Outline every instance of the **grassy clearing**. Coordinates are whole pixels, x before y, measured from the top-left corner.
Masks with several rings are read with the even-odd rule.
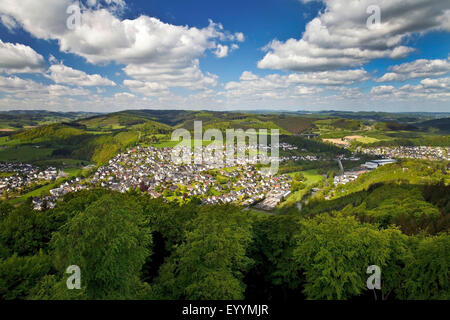
[[[314,170],[310,170],[304,171],[302,173],[307,180],[306,179],[306,184],[311,185],[319,182],[323,180],[324,178],[323,176],[318,173],[318,171],[313,169]]]
[[[157,143],[152,143],[146,145],[151,146],[158,148],[172,148],[176,146],[179,142],[175,141],[161,141]]]
[[[0,172],[0,178],[7,178],[12,176],[16,174],[15,172]]]
[[[145,145],[152,146],[158,148],[172,148],[176,146],[181,142],[179,141],[161,141],[157,143],[150,143]],[[212,143],[213,142],[209,141],[202,140],[201,142],[203,146],[206,146]],[[200,140],[192,140],[191,145],[193,147],[194,142]]]
[[[300,171],[300,173],[304,176],[306,180],[303,182],[308,186],[301,190],[292,193],[285,201],[280,204],[279,208],[289,207],[294,205],[298,202],[302,200],[302,199],[309,191],[309,187],[317,183],[318,183],[324,179],[325,178],[316,171],[318,170],[309,170],[305,171]],[[290,176],[294,176],[297,172],[287,174]]]
[[[357,139],[356,140],[356,141],[361,143],[366,144],[374,143],[380,141],[379,139],[370,137],[362,137]]]

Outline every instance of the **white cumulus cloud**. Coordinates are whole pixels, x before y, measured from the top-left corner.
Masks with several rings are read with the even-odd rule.
[[[201,28],[174,25],[163,22],[156,18],[142,15],[134,19],[121,19],[115,15],[114,11],[107,7],[95,5],[100,1],[91,1],[91,6],[81,8],[81,23],[71,31],[67,26],[68,15],[66,11],[69,6],[77,2],[70,0],[24,0],[19,3],[15,0],[1,0],[0,5],[0,14],[13,18],[27,31],[37,38],[57,40],[61,51],[72,53],[83,57],[89,62],[95,64],[106,64],[112,62],[125,65],[124,71],[128,76],[142,81],[155,82],[166,79],[174,80],[174,85],[197,89],[199,84],[208,85],[215,85],[215,76],[211,76],[202,72],[199,66],[198,59],[208,51],[224,56],[228,53],[228,46],[219,42],[244,41],[244,35],[240,33],[232,34],[224,30],[222,25],[210,21],[208,26]],[[117,5],[123,1],[112,1]]]
[[[405,81],[411,79],[440,76],[450,73],[450,58],[448,59],[437,59],[433,60],[421,59],[415,61],[393,66],[389,68],[389,72],[383,75],[381,78],[377,79],[377,83],[378,82]]]
[[[227,56],[228,56],[229,48],[227,45],[223,45],[219,44],[217,47],[216,51],[213,53],[219,58],[223,58]]]
[[[295,71],[322,71],[360,66],[374,59],[381,58],[391,58],[395,59],[405,57],[415,49],[405,45],[404,40],[413,33],[423,33],[434,30],[450,31],[450,1],[446,0],[322,0],[326,7],[320,14],[306,25],[306,29],[300,39],[290,39],[285,42],[274,40],[266,46],[267,53],[263,59],[259,61],[258,66],[264,69],[279,69]],[[367,28],[367,21],[370,16],[367,12],[367,8],[372,5],[379,6],[381,14],[381,19],[377,28]]]
[[[116,84],[112,81],[97,74],[88,74],[83,71],[74,69],[70,67],[66,66],[62,64],[55,64],[49,67],[47,76],[57,84],[66,84],[76,86],[115,86]]]
[[[21,44],[6,43],[0,40],[0,72],[9,73],[7,74],[16,73],[32,73],[41,72],[44,70],[45,64],[44,58],[30,47],[25,45]]]

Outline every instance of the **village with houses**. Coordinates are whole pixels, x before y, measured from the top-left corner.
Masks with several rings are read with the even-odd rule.
[[[177,201],[181,202],[196,198],[204,205],[210,205],[231,203],[267,211],[271,211],[287,198],[291,193],[292,178],[285,174],[272,176],[263,171],[260,163],[267,164],[272,162],[299,161],[316,161],[323,160],[318,156],[310,154],[301,155],[288,152],[297,150],[297,147],[286,143],[278,143],[275,147],[284,152],[282,156],[274,157],[268,156],[270,146],[256,145],[247,145],[243,147],[234,147],[234,156],[228,159],[225,150],[216,149],[213,154],[210,146],[200,146],[203,160],[199,165],[194,162],[195,152],[189,147],[173,148],[162,148],[137,146],[112,158],[107,165],[99,167],[89,178],[76,177],[65,181],[55,188],[49,190],[48,194],[40,197],[33,197],[32,205],[35,210],[44,210],[54,208],[58,200],[66,194],[96,187],[105,188],[123,193],[137,189],[153,198],[160,198],[170,201]],[[360,157],[337,157],[342,171],[334,177],[334,186],[344,185],[357,179],[360,175],[384,165],[396,162],[395,158],[403,158],[448,160],[449,150],[444,148],[422,147],[402,147],[392,148],[384,147],[380,148],[362,149],[357,151],[382,159],[368,161],[360,166],[344,171],[340,160],[360,161]],[[1,163],[0,173],[12,173],[0,177],[0,194],[19,193],[34,184],[48,181],[53,182],[66,175],[63,171],[52,167],[42,170],[30,164],[14,163]],[[188,163],[175,163],[172,156],[175,151],[184,155]]]
[[[450,161],[450,148],[448,147],[415,146],[405,146],[389,147],[383,146],[385,147],[367,148],[358,148],[357,151],[365,154],[385,157],[388,158],[399,158],[416,159],[436,161]]]
[[[37,167],[30,164],[16,163],[0,163],[0,173],[2,174],[0,177],[0,196],[10,195],[15,192],[19,193],[30,186],[34,184],[42,183],[46,181],[54,181],[65,174],[63,172],[53,167],[50,167],[44,170],[41,170]]]
[[[124,193],[130,190],[138,189],[154,198],[162,198],[170,201],[183,200],[197,198],[205,205],[233,203],[248,206],[261,202],[258,206],[264,210],[272,210],[291,193],[291,178],[287,175],[272,176],[257,166],[258,163],[280,162],[299,159],[299,156],[271,158],[265,153],[257,153],[252,156],[235,157],[233,162],[225,161],[218,163],[207,161],[201,164],[189,163],[183,163],[177,164],[172,160],[173,148],[162,148],[137,146],[111,159],[107,165],[99,167],[92,176],[86,179],[75,178],[62,184],[58,187],[50,190],[50,195],[40,198],[34,198],[32,203],[35,210],[42,210],[55,207],[57,200],[69,192],[74,192],[95,187],[100,187]],[[275,146],[284,151],[298,149],[291,145],[282,143]],[[252,145],[245,147],[244,151],[251,154],[251,150],[261,150],[262,145]],[[180,150],[188,154],[189,159],[194,158],[194,153],[190,150]],[[318,160],[313,156],[300,157],[312,161]],[[202,154],[206,154],[207,146],[202,146]],[[236,146],[234,152],[239,152]],[[225,151],[221,156],[225,157]]]

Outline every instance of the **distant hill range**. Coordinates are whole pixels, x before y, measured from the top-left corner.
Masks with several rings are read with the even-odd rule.
[[[393,122],[412,123],[416,123],[421,121],[437,119],[450,117],[450,112],[402,112],[398,113],[376,112],[362,112],[340,111],[335,111],[331,110],[329,111],[310,112],[304,111],[297,111],[297,113],[302,115],[309,114],[317,116],[333,117],[353,119],[379,121],[384,122],[388,122],[395,121]]]
[[[139,126],[149,129],[157,127],[164,131],[174,128],[185,128],[189,130],[193,129],[194,121],[202,121],[204,128],[217,128],[221,129],[232,128],[238,128],[247,129],[251,128],[272,129],[277,129],[286,134],[298,134],[308,132],[316,129],[314,122],[323,119],[337,118],[341,119],[336,125],[340,123],[348,125],[343,119],[356,120],[367,122],[383,122],[387,128],[394,130],[416,130],[450,132],[450,113],[396,113],[374,112],[322,111],[317,112],[307,111],[274,111],[254,110],[250,112],[187,111],[183,110],[130,110],[111,113],[67,112],[56,112],[41,110],[0,111],[0,129],[7,131],[33,127],[55,123],[68,123],[84,127],[89,130],[116,130]]]
[[[427,129],[434,128],[443,132],[450,133],[450,117],[447,118],[437,119],[425,121],[418,124],[417,125],[419,128],[429,130]]]
[[[107,163],[117,153],[139,143],[161,146],[172,146],[177,143],[170,140],[172,131],[179,128],[194,130],[194,121],[202,121],[203,130],[212,128],[224,131],[228,129],[278,129],[283,139],[296,138],[302,139],[304,144],[308,143],[316,145],[323,149],[330,148],[329,144],[320,142],[322,138],[341,138],[355,131],[364,139],[383,145],[448,145],[449,117],[436,119],[434,114],[426,115],[410,114],[323,112],[303,114],[299,113],[271,112],[230,112],[167,110],[128,110],[112,113],[64,112],[36,111],[14,111],[0,112],[0,161],[17,160],[26,161],[38,164],[48,164],[83,163],[87,161],[99,165]],[[307,140],[312,136],[316,141]]]
[[[0,129],[18,129],[38,126],[46,124],[65,122],[70,122],[82,118],[98,115],[100,113],[80,112],[57,112],[42,110],[15,110],[11,111],[0,111]]]
[[[314,129],[314,118],[308,118],[297,115],[271,114],[261,114],[229,112],[197,111],[165,110],[130,110],[109,114],[104,114],[82,119],[75,122],[85,126],[89,129],[109,130],[114,129],[122,129],[147,124],[150,120],[154,125],[158,124],[163,128],[184,128],[188,130],[194,130],[194,121],[202,121],[204,129],[212,128],[225,129],[233,128],[246,130],[251,128],[266,129],[279,129],[282,134],[296,134]]]

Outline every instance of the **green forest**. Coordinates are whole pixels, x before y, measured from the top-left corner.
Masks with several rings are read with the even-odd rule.
[[[374,293],[366,288],[366,270],[369,265],[379,265],[382,271],[382,290],[375,293],[379,299],[450,299],[450,215],[450,188],[441,183],[417,186],[416,185],[388,184],[372,185],[369,189],[330,201],[318,201],[309,204],[301,214],[292,211],[271,215],[228,205],[216,206],[200,206],[194,202],[182,206],[148,198],[135,191],[124,194],[99,189],[67,195],[57,208],[42,212],[33,211],[27,202],[15,208],[5,203],[0,207],[0,298],[37,300],[134,299],[230,300],[251,299],[262,299],[270,301],[291,301],[301,299],[321,299],[374,300]],[[66,268],[75,264],[81,268],[81,290],[68,290]]]

